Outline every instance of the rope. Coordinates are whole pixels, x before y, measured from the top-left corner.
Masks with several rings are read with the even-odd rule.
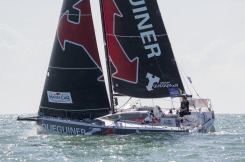
[[[132,98],[131,96],[126,102],[125,104],[118,108],[119,109],[120,109],[126,105]]]
[[[161,73],[163,79],[165,79],[164,75],[158,61],[155,55],[154,57],[155,59],[158,67]]]
[[[154,101],[152,97],[153,108],[155,104],[154,105]]]
[[[26,126],[28,124],[22,123],[24,122],[20,120],[17,122],[19,122],[24,125]]]
[[[162,98],[161,99],[166,101],[170,101],[174,103],[181,103],[177,101],[175,101],[171,100],[173,99],[170,100]]]
[[[187,77],[187,75],[185,74],[183,69],[180,64],[177,64],[177,67],[179,67],[179,69],[185,83],[187,85],[188,90],[190,91],[190,93],[192,95],[192,92],[191,89],[189,88],[188,83],[186,82],[186,79],[185,76]],[[183,74],[184,74],[184,75]],[[185,76],[184,76],[185,75]]]
[[[192,93],[187,83],[186,82],[185,76],[186,77],[188,77],[184,71],[180,64],[179,65],[182,76],[184,74],[185,75],[184,79],[185,83],[187,86],[191,94],[192,94]],[[193,84],[190,82],[190,84],[198,97],[201,99],[203,98],[198,94],[198,93]],[[208,104],[206,103],[202,100],[201,100],[207,107],[208,109]],[[197,109],[195,107],[194,105],[194,109]],[[183,73],[183,74],[182,75],[182,73]]]
[[[175,108],[174,107],[174,102],[172,97],[171,100],[172,105],[171,109]]]
[[[187,85],[189,92],[190,90],[190,92],[192,96],[192,92],[189,87],[186,81],[187,76],[188,77],[184,71],[180,64],[177,64],[180,70],[182,76],[183,76],[185,84]],[[190,83],[193,89],[199,98],[201,98],[194,87],[190,81]],[[198,114],[198,110],[196,108],[195,104],[193,104],[194,108],[194,109],[197,113],[199,118],[201,117],[200,114],[199,112]],[[192,97],[191,100],[193,103]],[[207,107],[209,106],[207,105],[206,105]],[[198,120],[197,118],[196,120]]]

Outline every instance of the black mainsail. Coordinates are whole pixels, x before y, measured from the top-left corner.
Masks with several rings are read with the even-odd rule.
[[[109,113],[110,106],[104,81],[103,76],[102,68],[97,47],[90,5],[90,0],[64,0],[56,36],[51,57],[41,101],[39,111],[39,115],[51,116],[78,119],[90,117],[89,118],[99,117]]]
[[[169,97],[175,90],[184,91],[184,87],[182,83],[181,78],[176,63],[168,36],[162,20],[161,14],[156,0],[102,0],[103,4],[103,9],[105,24],[104,26],[106,34],[107,46],[110,59],[110,65],[112,73],[111,78],[112,76],[113,88],[114,92],[124,95],[141,98],[152,98]]]

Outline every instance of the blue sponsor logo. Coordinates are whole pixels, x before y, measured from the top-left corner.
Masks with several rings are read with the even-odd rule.
[[[70,100],[70,97],[69,96],[65,96],[61,95],[60,96],[52,95],[50,93],[49,98],[49,99],[54,100],[62,100],[63,101]]]
[[[179,88],[168,88],[170,96],[171,97],[181,97],[181,92]]]

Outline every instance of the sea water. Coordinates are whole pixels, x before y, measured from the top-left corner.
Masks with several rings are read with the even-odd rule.
[[[200,161],[245,161],[245,114],[217,114],[215,121],[216,133],[200,134],[176,133],[149,133],[125,135],[93,136],[52,135],[53,134],[47,135],[44,134],[38,135],[36,131],[35,122],[24,122],[16,121],[17,115],[0,115],[0,161],[74,161],[157,161]],[[24,116],[28,115],[20,115]]]

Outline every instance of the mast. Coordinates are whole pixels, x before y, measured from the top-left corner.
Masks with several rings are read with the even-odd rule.
[[[98,1],[100,2],[101,16],[102,28],[103,32],[104,44],[105,54],[107,70],[108,77],[108,81],[109,91],[110,101],[112,113],[113,115],[115,112],[114,100],[113,95],[112,83],[112,79],[111,75],[112,77],[110,62],[109,54],[107,44],[107,40],[106,31],[104,15],[104,9],[103,0]]]

